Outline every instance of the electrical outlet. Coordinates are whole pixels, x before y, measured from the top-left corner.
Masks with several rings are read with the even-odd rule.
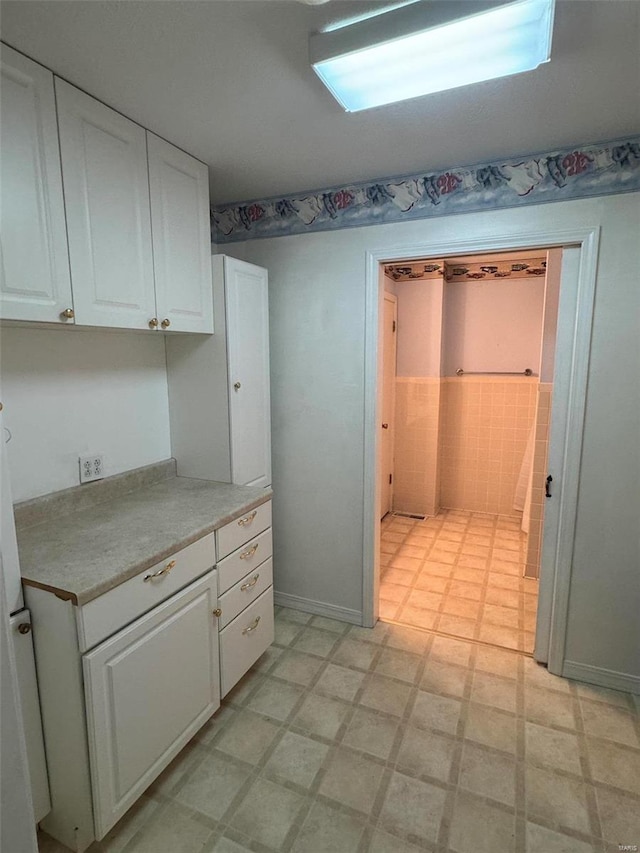
[[[95,455],[79,456],[80,476],[80,483],[84,483],[104,478],[104,467],[103,456],[100,454],[93,454]]]

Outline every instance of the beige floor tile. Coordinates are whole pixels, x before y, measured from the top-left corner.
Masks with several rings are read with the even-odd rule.
[[[324,657],[328,655],[337,641],[336,635],[332,632],[319,630],[311,627],[306,627],[301,634],[293,641],[292,646],[296,651],[300,651]]]
[[[402,605],[384,600],[379,600],[379,618],[384,620],[395,621],[402,609]]]
[[[398,718],[389,716],[360,706],[355,711],[351,720],[342,742],[348,746],[368,753],[384,760],[388,759],[393,747],[399,723]]]
[[[382,676],[374,675],[369,680],[360,699],[360,703],[365,706],[385,713],[400,717],[403,715],[412,689],[407,685]]]
[[[515,816],[509,812],[489,804],[485,800],[462,791],[458,791],[451,823],[449,848],[457,853],[506,853],[515,849]]]
[[[557,692],[530,686],[525,682],[525,715],[528,720],[547,726],[558,726],[574,730],[576,726],[573,708],[573,699],[568,695],[563,695]]]
[[[503,627],[518,628],[519,624],[519,613],[517,609],[491,604],[485,603],[483,607],[482,618],[483,623],[490,623]]]
[[[630,694],[584,683],[576,683],[577,691],[580,698],[588,699],[592,701],[598,701],[607,704],[615,705],[626,710],[632,709],[630,702]]]
[[[351,639],[351,634],[346,638],[341,640],[332,657],[334,663],[350,667],[355,667],[359,669],[368,670],[372,663],[375,657],[379,654],[379,649],[373,644]]]
[[[526,687],[536,687],[563,693],[568,695],[570,691],[570,682],[566,679],[551,674],[546,667],[530,658],[523,658],[525,681]]]
[[[410,718],[410,724],[422,729],[434,729],[452,735],[456,734],[462,706],[460,701],[452,698],[420,690],[416,696],[415,703]]]
[[[375,671],[379,674],[395,678],[410,683],[414,683],[421,660],[420,656],[404,651],[386,648],[382,652],[380,657],[375,667]]]
[[[472,701],[510,712],[515,713],[516,709],[516,681],[487,673],[474,671],[471,696]]]
[[[329,751],[329,747],[310,738],[288,731],[284,735],[271,755],[264,769],[265,774],[277,780],[286,780],[308,789],[313,783]]]
[[[421,570],[422,574],[427,572],[431,575],[449,578],[451,576],[453,569],[453,565],[449,563],[444,563],[429,559],[425,561]]]
[[[587,747],[593,779],[598,782],[604,783],[633,793],[640,796],[640,751],[609,741],[587,737]]]
[[[433,638],[430,634],[423,632],[401,625],[388,626],[387,639],[387,645],[392,648],[395,648],[419,654],[423,654],[431,643]]]
[[[628,745],[640,749],[640,744],[636,730],[634,716],[619,707],[598,702],[592,702],[581,698],[580,703],[585,732],[589,735],[596,737],[604,738]]]
[[[532,818],[537,817],[557,828],[564,827],[588,834],[591,832],[585,786],[581,780],[555,774],[549,771],[527,765],[525,777],[526,801],[527,814]]]
[[[324,661],[312,656],[292,650],[289,650],[281,657],[273,669],[272,674],[276,677],[291,682],[303,685],[309,685],[314,679],[319,671],[324,665]]]
[[[526,853],[594,853],[594,848],[590,843],[556,832],[547,828],[531,822],[527,822],[526,831]]]
[[[281,646],[289,646],[293,641],[302,631],[302,625],[297,623],[278,619],[275,620],[275,638],[274,642]]]
[[[188,813],[173,803],[168,803],[159,809],[146,821],[127,846],[127,850],[133,853],[200,853],[203,847],[213,836],[211,828],[204,825],[191,818]]]
[[[432,561],[452,565],[456,562],[457,556],[455,552],[449,551],[441,547],[434,546],[429,553],[429,559]]]
[[[379,620],[373,628],[364,627],[353,625],[349,628],[348,635],[350,639],[354,639],[379,645],[384,642],[388,634],[389,626]]]
[[[215,744],[216,749],[250,764],[257,764],[280,732],[280,728],[276,725],[249,711],[241,711],[224,731]]]
[[[420,608],[435,611],[439,609],[442,602],[442,594],[431,591],[414,589],[410,593],[405,603],[408,606]]]
[[[490,559],[489,564],[489,570],[494,573],[498,573],[515,577],[522,578],[524,570],[524,565],[520,562],[505,560],[504,557],[498,557],[494,551],[493,555]],[[500,553],[507,554],[512,552],[502,552]]]
[[[457,581],[461,581],[480,585],[480,586],[484,585],[487,579],[487,573],[484,569],[465,566],[460,562],[459,562],[457,567],[454,568],[453,575],[453,579]],[[477,558],[468,558],[472,560]]]
[[[292,853],[334,853],[339,850],[343,853],[356,853],[364,830],[364,824],[353,816],[344,813],[322,802],[316,801],[313,805],[293,846]]]
[[[458,560],[457,566],[469,569],[474,569],[481,572],[485,572],[487,570],[488,562],[488,557],[474,556],[465,554],[461,554]],[[473,575],[469,578],[472,579]]]
[[[451,767],[456,746],[453,738],[411,726],[407,726],[399,751],[396,762],[399,768],[419,776],[428,776],[439,780],[445,783],[449,781]]]
[[[515,755],[516,749],[516,717],[501,711],[471,702],[468,706],[464,737],[469,740],[507,752]]]
[[[490,554],[490,545],[481,545],[468,543],[466,539],[463,542],[460,554],[475,557],[488,558]]]
[[[453,580],[449,588],[449,595],[479,601],[481,601],[483,589],[482,585],[469,583],[465,581]]]
[[[481,796],[485,796],[513,807],[515,803],[516,767],[515,758],[505,754],[495,752],[474,744],[466,742],[463,749],[459,775],[459,786]]]
[[[484,642],[493,644],[504,648],[519,649],[521,644],[521,632],[516,628],[507,627],[490,623],[481,622],[479,630],[478,639]]]
[[[381,599],[396,603],[403,603],[409,593],[409,589],[405,586],[391,583],[383,580],[380,585],[380,597]]]
[[[487,589],[495,588],[496,589],[509,589],[517,592],[520,590],[521,578],[515,575],[505,574],[493,569],[493,565],[491,562],[487,583]]]
[[[443,812],[446,793],[444,789],[394,771],[390,781],[380,817],[380,825],[388,831],[405,837],[421,839],[432,843],[436,840]]]
[[[517,677],[521,656],[508,651],[504,651],[486,646],[479,646],[476,653],[475,670],[488,672],[493,674],[515,679]]]
[[[404,570],[400,568],[391,567],[383,572],[382,581],[388,583],[409,587],[413,585],[415,573],[411,571]]]
[[[251,696],[247,703],[246,707],[258,713],[283,721],[290,715],[296,705],[304,694],[304,688],[293,684],[287,684],[267,677],[256,693]]]
[[[333,754],[319,789],[320,794],[335,801],[365,814],[369,813],[373,808],[384,771],[384,766],[359,753],[344,749],[339,749]]]
[[[630,844],[637,843],[631,839],[640,839],[640,804],[638,800],[628,795],[596,787],[596,797],[603,837],[613,843]]]
[[[370,844],[368,848],[368,853],[420,853],[424,848],[405,841],[396,836],[393,836],[381,830],[377,829],[373,831]]]
[[[427,571],[423,569],[419,574],[415,582],[415,589],[425,590],[438,593],[443,593],[446,589],[449,582],[449,577],[436,576],[432,575]]]
[[[413,573],[419,570],[424,556],[422,553],[420,557],[411,555],[399,554],[393,558],[390,564],[392,568]],[[414,549],[419,551],[421,549]]]
[[[527,722],[525,726],[525,756],[527,761],[537,765],[555,769],[559,769],[580,776],[582,772],[578,739],[575,735]]]
[[[268,779],[258,778],[254,782],[230,821],[231,825],[254,840],[277,850],[282,844],[305,804],[305,797]]]
[[[418,628],[429,629],[435,629],[439,615],[438,611],[431,611],[421,608],[406,605],[401,607],[397,615],[397,620],[407,625],[414,626]]]
[[[250,772],[221,755],[213,754],[207,756],[189,776],[174,795],[175,800],[215,820],[221,820],[237,794],[250,777]]]
[[[448,614],[470,619],[477,620],[480,613],[481,607],[480,602],[469,599],[460,598],[453,596],[447,596],[443,599],[442,608],[442,612]]]
[[[341,726],[351,711],[351,706],[330,697],[314,694],[308,694],[302,706],[293,720],[293,725],[311,733],[329,739],[335,738]]]
[[[348,701],[353,701],[359,689],[361,688],[365,678],[364,673],[333,664],[329,664],[316,684],[315,689],[319,692]]]
[[[469,638],[471,639],[475,636],[477,623],[475,619],[466,619],[461,617],[443,613],[440,617],[437,624],[437,630],[449,634],[456,636]]]
[[[437,660],[454,664],[465,667],[469,665],[473,646],[469,643],[462,640],[458,640],[444,637],[436,636],[433,640],[430,653],[430,660]]]
[[[399,558],[403,558],[407,557],[411,558],[415,558],[420,561],[425,558],[424,548],[413,545],[402,545],[398,552]]]

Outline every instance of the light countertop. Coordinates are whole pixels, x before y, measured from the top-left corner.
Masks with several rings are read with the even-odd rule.
[[[272,490],[188,478],[172,477],[78,512],[50,517],[45,521],[17,530],[22,578],[25,584],[51,590],[79,605],[83,605],[190,544],[270,499]]]

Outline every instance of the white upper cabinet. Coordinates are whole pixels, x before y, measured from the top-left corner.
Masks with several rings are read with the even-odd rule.
[[[149,175],[157,312],[161,327],[173,331],[213,333],[213,305],[210,254],[210,229],[208,175],[207,166],[151,133],[147,133]]]
[[[67,225],[76,322],[83,325],[146,329],[156,316],[146,142],[146,133],[143,128],[74,87],[56,77],[56,89]]]
[[[2,193],[0,207],[0,317],[7,319],[59,322],[73,322],[72,303],[56,121],[53,75],[48,70],[6,46],[1,45],[2,120],[0,126],[1,163],[0,172]],[[65,311],[72,312],[68,318],[63,315]]]

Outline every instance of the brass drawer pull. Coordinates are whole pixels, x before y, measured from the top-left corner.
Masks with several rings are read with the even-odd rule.
[[[257,510],[255,510],[248,515],[238,520],[238,525],[242,527],[247,525],[251,523],[255,518],[257,514]]]
[[[259,579],[259,573],[252,578],[252,580],[246,583],[241,586],[241,591],[245,591],[255,586]]]
[[[240,559],[247,559],[253,556],[256,552],[259,546],[259,542],[255,542],[253,546],[248,549],[247,551],[243,552],[239,555]]]
[[[257,628],[261,618],[260,616],[257,616],[251,624],[251,625],[242,630],[242,635],[246,635],[252,632]]]
[[[163,576],[169,573],[176,565],[176,561],[172,559],[165,567],[154,573],[148,574],[143,578],[143,581],[146,582]]]

